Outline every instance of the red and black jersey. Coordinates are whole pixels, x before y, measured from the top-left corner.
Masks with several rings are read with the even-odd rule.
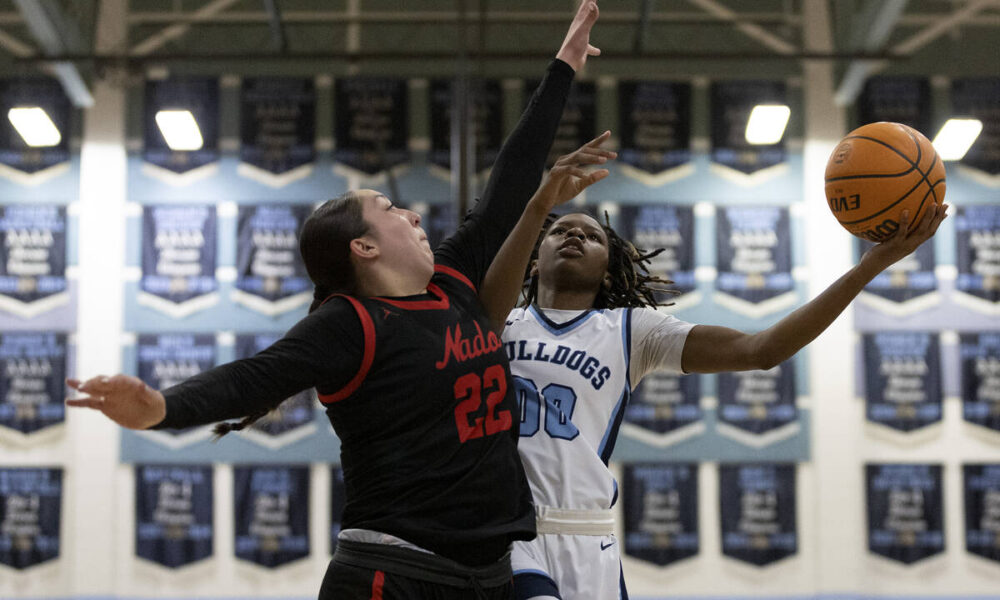
[[[534,514],[524,473],[516,452],[518,412],[506,357],[497,335],[490,330],[471,281],[455,269],[439,265],[425,295],[403,298],[345,298],[359,314],[365,337],[364,358],[357,375],[342,389],[319,395],[340,438],[347,500],[341,527],[370,529],[394,535],[457,561],[465,562],[474,556],[486,563],[504,554],[511,540],[534,538]]]
[[[466,565],[481,565],[500,559],[512,540],[533,538],[534,518],[529,489],[516,450],[518,416],[506,356],[497,337],[489,333],[487,318],[475,292],[491,262],[541,180],[545,160],[557,128],[573,74],[571,67],[556,59],[500,152],[482,198],[459,229],[435,251],[435,272],[425,294],[400,298],[366,298],[335,296],[297,323],[282,339],[255,356],[216,367],[163,391],[167,404],[167,417],[155,428],[179,428],[236,418],[271,408],[304,389],[316,388],[340,439],[347,495],[342,527],[370,529],[390,534]]]

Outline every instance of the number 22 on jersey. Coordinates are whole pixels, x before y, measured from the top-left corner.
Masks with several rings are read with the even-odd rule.
[[[507,380],[502,365],[493,365],[486,368],[481,378],[478,373],[467,373],[456,380],[454,386],[454,395],[458,403],[455,408],[455,419],[460,441],[464,442],[510,429],[512,425],[512,418],[509,410],[495,410],[505,397],[507,390]],[[486,414],[482,416],[475,415],[481,410],[483,392],[486,392]]]

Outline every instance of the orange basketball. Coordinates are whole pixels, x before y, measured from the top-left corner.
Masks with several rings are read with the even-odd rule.
[[[875,242],[886,240],[898,229],[902,210],[909,210],[911,228],[920,222],[928,207],[934,202],[943,203],[946,188],[944,165],[929,140],[919,132],[905,125],[891,122],[876,122],[857,128],[842,139],[829,158],[825,173],[825,190],[830,209],[841,225],[854,235]]]

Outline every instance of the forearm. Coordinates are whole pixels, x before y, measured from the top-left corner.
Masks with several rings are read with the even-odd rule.
[[[863,289],[884,267],[876,264],[873,260],[862,260],[815,298],[787,316],[771,327],[754,335],[752,341],[753,347],[762,368],[768,368],[778,365],[791,357],[821,334],[846,308]]]
[[[238,418],[272,409],[288,397],[309,386],[299,387],[284,378],[269,376],[266,368],[250,359],[223,365],[202,373],[162,391],[166,402],[166,418],[153,429],[172,428],[184,428]]]
[[[546,75],[529,102],[518,123],[501,148],[482,197],[476,208],[492,229],[501,233],[495,241],[494,251],[499,247],[539,185],[545,166],[545,162],[554,139],[575,72],[566,63],[555,59],[547,70]]]
[[[523,285],[525,272],[533,249],[550,208],[549,204],[542,201],[536,195],[528,204],[514,228],[501,246],[487,272],[480,293],[480,297],[496,333],[502,332],[507,315],[516,304]]]

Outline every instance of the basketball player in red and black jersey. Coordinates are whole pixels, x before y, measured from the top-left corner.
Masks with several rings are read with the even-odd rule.
[[[589,33],[598,16],[596,1],[583,1],[560,50],[497,159],[483,197],[459,230],[432,254],[417,214],[394,206],[389,198],[373,190],[352,191],[319,207],[303,226],[299,248],[316,290],[311,312],[280,340],[256,356],[209,370],[161,393],[124,374],[67,383],[87,396],[66,403],[99,410],[119,424],[134,429],[178,428],[242,417],[242,422],[217,427],[219,432],[242,428],[300,390],[315,387],[340,440],[347,499],[338,546],[320,590],[320,599],[512,598],[509,544],[536,535],[530,493],[517,452],[516,404],[506,357],[476,294],[490,263],[540,182],[573,75],[597,49],[589,44]],[[574,153],[574,164],[600,164],[615,154],[600,149],[599,139]]]

